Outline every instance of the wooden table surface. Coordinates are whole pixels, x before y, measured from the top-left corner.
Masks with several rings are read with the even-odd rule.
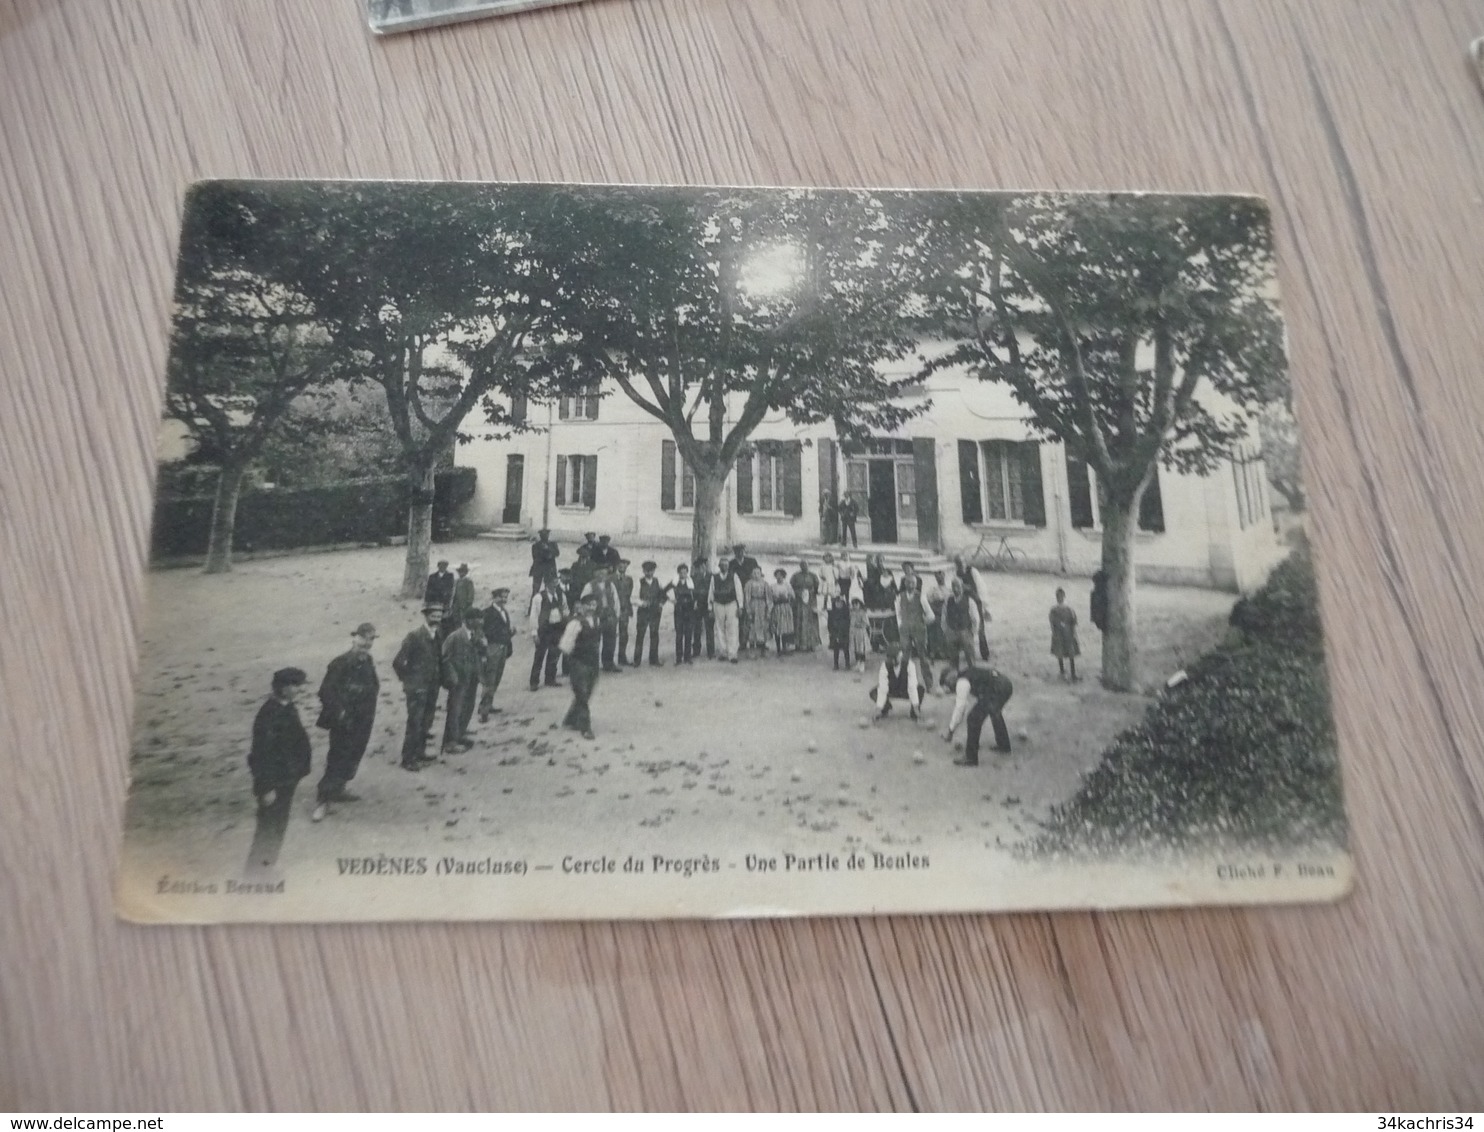
[[[1484,29],[1478,0],[609,0],[377,41],[365,32],[357,0],[0,0],[0,761],[0,1107],[50,1111],[248,1108],[1331,1108],[1443,1110],[1484,1106],[1484,251],[1484,99],[1465,63],[1465,44]],[[183,186],[205,176],[372,177],[1260,191],[1273,199],[1357,864],[1357,894],[1332,907],[774,922],[161,929],[121,926],[111,912],[175,241]]]

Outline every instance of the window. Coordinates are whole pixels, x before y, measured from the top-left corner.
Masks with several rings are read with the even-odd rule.
[[[757,453],[758,468],[757,475],[757,511],[764,512],[783,512],[784,490],[784,460],[776,453],[764,450]]]
[[[1044,495],[1041,472],[1040,445],[1034,442],[960,440],[959,445],[960,483],[965,524],[1002,523],[1041,527],[1046,525]]]
[[[662,443],[661,464],[661,508],[668,511],[676,509],[678,500],[679,508],[687,510],[695,507],[695,477],[687,462],[679,456],[676,443],[666,439]]]
[[[740,454],[736,463],[737,509],[739,514],[759,513],[797,517],[802,516],[802,446],[800,441],[762,441]]]
[[[1073,528],[1092,530],[1101,529],[1100,506],[1098,495],[1096,474],[1087,463],[1068,451],[1066,456],[1069,502]],[[1165,528],[1159,470],[1157,466],[1141,499],[1138,521],[1139,529],[1153,533],[1163,533]]]
[[[583,394],[560,397],[558,401],[558,417],[563,420],[598,420],[599,411],[600,389],[596,383],[587,387]]]
[[[1268,510],[1265,489],[1266,472],[1264,460],[1260,454],[1253,455],[1239,452],[1233,456],[1232,463],[1238,509],[1238,528],[1244,530],[1266,517]]]
[[[593,455],[562,455],[557,457],[555,499],[556,506],[594,508],[596,503],[597,456]]]

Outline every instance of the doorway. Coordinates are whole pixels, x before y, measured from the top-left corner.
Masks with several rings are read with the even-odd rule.
[[[508,455],[507,460],[507,467],[505,489],[505,499],[502,522],[506,524],[518,524],[521,520],[521,505],[523,494],[524,455]]]
[[[898,542],[895,462],[890,459],[873,459],[867,462],[869,467],[868,490],[868,512],[870,523],[870,541],[874,544]]]

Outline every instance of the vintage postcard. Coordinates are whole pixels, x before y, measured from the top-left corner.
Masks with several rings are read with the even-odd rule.
[[[1324,901],[1349,890],[1351,868],[1267,206],[1255,197],[436,183],[239,181],[197,184],[185,199],[118,902],[123,917],[150,922],[767,916]]]
[[[580,2],[580,0],[365,0],[370,28],[379,35],[407,31],[448,23],[516,13],[530,10]]]

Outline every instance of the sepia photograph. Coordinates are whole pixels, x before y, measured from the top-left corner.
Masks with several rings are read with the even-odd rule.
[[[509,14],[541,8],[581,2],[581,0],[365,0],[370,28],[378,34],[395,33],[455,22]]]
[[[785,916],[1320,901],[1346,894],[1352,875],[1268,204],[1255,196],[450,183],[213,181],[192,186],[184,200],[118,894],[120,915],[141,922]],[[430,0],[371,1],[372,17],[425,16]]]

